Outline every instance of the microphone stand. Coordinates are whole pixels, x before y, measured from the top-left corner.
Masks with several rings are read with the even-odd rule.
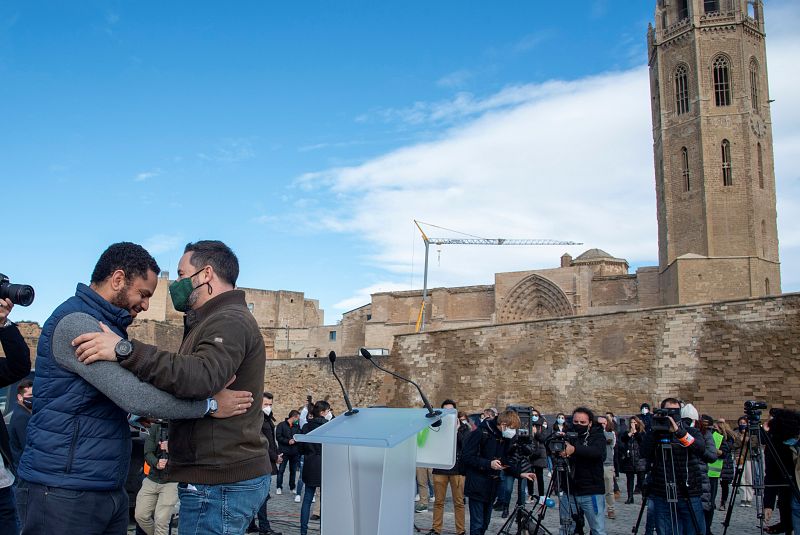
[[[440,410],[434,410],[420,387],[417,383],[390,371],[382,367],[372,360],[372,356],[370,352],[364,348],[360,348],[360,353],[361,355],[379,369],[403,381],[411,384],[416,387],[428,412],[426,415],[427,418],[434,418],[440,416],[443,412]]]
[[[345,402],[347,406],[348,411],[343,414],[346,416],[351,416],[359,412],[358,409],[354,409],[351,404],[348,394],[342,382],[336,372],[334,363],[336,359],[336,355],[334,351],[331,351],[328,356],[331,363],[331,367],[333,375],[337,380],[342,390]]]

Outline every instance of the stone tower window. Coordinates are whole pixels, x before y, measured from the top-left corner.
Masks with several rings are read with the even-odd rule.
[[[688,0],[678,0],[677,4],[678,6],[678,20],[680,21],[689,18],[689,11]]]
[[[666,10],[663,10],[661,16],[661,21],[662,29],[665,30],[667,29],[667,15]]]
[[[730,147],[730,142],[726,139],[724,139],[721,144],[722,158],[722,170],[723,186],[733,186],[732,175]]]
[[[676,109],[677,116],[683,114],[689,111],[688,78],[688,70],[686,65],[679,65],[675,72],[675,87]]]
[[[762,257],[766,258],[766,243],[767,239],[766,226],[765,220],[761,219],[761,231],[762,253]]]
[[[690,173],[688,151],[686,147],[682,147],[681,151],[682,163],[682,176],[684,187],[684,191],[690,191],[691,187],[690,180]]]
[[[719,0],[704,0],[704,13],[710,13],[719,12]]]
[[[770,295],[770,283],[769,278],[765,278],[765,293],[766,295]]]
[[[757,166],[758,174],[759,186],[762,190],[764,187],[763,162],[763,157],[762,146],[759,141],[757,144]]]
[[[715,99],[716,106],[727,106],[731,104],[731,85],[729,67],[729,61],[727,57],[720,55],[713,60],[713,76]]]
[[[759,69],[757,61],[754,58],[750,60],[749,71],[752,109],[758,112],[759,100],[759,86],[758,82],[759,76]]]

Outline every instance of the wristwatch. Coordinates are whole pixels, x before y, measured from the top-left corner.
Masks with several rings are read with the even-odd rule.
[[[212,415],[215,414],[218,410],[218,404],[217,400],[212,397],[213,398],[209,398],[208,403],[208,414]]]
[[[122,362],[130,356],[133,350],[133,346],[131,342],[125,339],[121,339],[115,346],[115,351],[118,362]]]

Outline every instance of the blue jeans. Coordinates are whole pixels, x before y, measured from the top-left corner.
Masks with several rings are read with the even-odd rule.
[[[232,534],[244,534],[259,508],[266,498],[269,490],[269,475],[230,484],[212,485],[179,483],[178,488],[180,507],[179,535]]]
[[[492,511],[492,502],[484,502],[473,498],[469,498],[468,501],[470,521],[469,525],[470,531],[470,535],[484,535],[490,523]]]
[[[288,456],[284,455],[284,459],[278,467],[277,480],[277,488],[283,489],[283,479],[287,463],[289,466],[289,489],[293,491],[295,488],[296,475],[298,462],[299,457],[297,455],[293,456]]]
[[[18,534],[21,528],[17,516],[15,499],[13,486],[11,486],[0,489],[0,533],[14,535]]]
[[[518,479],[514,477],[501,472],[501,482],[499,488],[497,502],[506,506],[510,504],[511,497],[513,490],[514,482],[517,481],[517,505],[524,505],[526,496],[526,485],[522,479]]]
[[[655,532],[655,511],[653,502],[652,498],[647,498],[647,508],[645,528],[644,535],[653,535]]]
[[[792,524],[795,535],[800,535],[800,503],[794,495],[792,495],[791,509],[792,511]]]
[[[302,473],[304,462],[304,458],[301,454],[299,457],[298,470],[297,485],[296,487],[298,496],[303,494],[304,483],[302,479]]]
[[[566,496],[559,498],[560,535],[572,535],[575,530],[575,516],[582,516],[586,525],[590,530],[591,535],[606,535],[605,526],[605,521],[606,503],[604,494],[597,495],[571,496],[570,500],[566,500]]]
[[[16,498],[20,520],[26,533],[77,533],[89,535],[126,535],[129,515],[128,506],[128,495],[124,488],[108,491],[79,491],[41,485],[21,480],[16,489]]]
[[[301,518],[300,535],[307,535],[308,525],[312,501],[317,489],[317,487],[305,485],[305,491],[301,508]]]
[[[675,526],[675,532],[679,535],[705,535],[705,521],[701,498],[697,497],[685,499],[681,498],[676,504],[669,504],[665,498],[654,496],[652,498],[656,531],[658,535],[671,535]],[[673,525],[671,506],[675,508],[675,525]]]
[[[269,521],[267,511],[267,503],[270,498],[269,492],[259,508],[257,513],[258,523],[258,528],[260,533],[271,531],[271,527]],[[271,484],[271,474],[266,475],[266,487],[269,491]]]

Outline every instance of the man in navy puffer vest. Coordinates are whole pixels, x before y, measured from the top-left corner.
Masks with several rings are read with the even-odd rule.
[[[53,358],[51,350],[52,336],[59,321],[72,312],[84,312],[99,320],[118,335],[127,338],[127,328],[138,313],[148,309],[150,298],[155,290],[160,269],[150,254],[139,245],[125,242],[111,245],[101,256],[92,274],[90,287],[79,283],[75,295],[59,306],[45,323],[38,343],[33,414],[29,422],[26,447],[19,464],[18,473],[21,480],[17,490],[17,500],[23,533],[125,534],[128,526],[128,499],[124,484],[127,476],[131,450],[127,414],[87,381],[59,366]]]

